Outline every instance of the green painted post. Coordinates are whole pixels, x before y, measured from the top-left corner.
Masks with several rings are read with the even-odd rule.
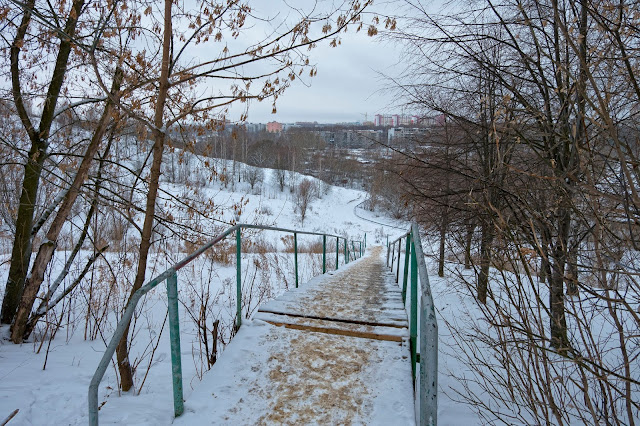
[[[345,237],[344,242],[344,250],[345,264],[348,264],[348,259],[347,244],[347,240]]]
[[[240,328],[242,321],[242,285],[241,262],[241,231],[240,226],[236,231],[236,272],[237,292],[236,297],[237,301],[236,305],[236,329]]]
[[[323,263],[323,274],[326,273],[326,235],[323,235],[323,251],[322,255]]]
[[[390,249],[389,240],[389,236],[387,233],[387,267],[389,267],[389,255]]]
[[[352,239],[351,249],[351,253],[353,253],[354,254],[354,258],[355,256],[355,252],[356,254],[354,242]]]
[[[340,269],[339,268],[339,237],[336,237],[336,270]]]
[[[364,237],[364,247],[366,251],[367,241],[367,235],[365,232]]]
[[[391,260],[392,261],[388,262],[387,266],[390,267],[391,271],[393,271],[393,267],[395,260],[395,244],[391,244],[389,248],[390,251],[391,249]]]
[[[170,341],[172,365],[173,392],[174,406],[174,413],[175,417],[179,417],[184,412],[183,391],[180,340],[179,322],[178,305],[177,276],[175,272],[167,278],[168,312],[170,327]]]
[[[400,264],[401,246],[401,237],[398,241],[398,255],[396,271],[396,283],[400,282],[399,281],[399,274],[400,268],[399,270]]]
[[[298,280],[299,282],[298,275],[298,258],[297,237],[297,233],[294,232],[294,253],[295,273],[295,285],[297,289],[298,287]]]
[[[417,349],[416,345],[417,341],[417,283],[418,279],[417,260],[414,241],[411,241],[411,297],[410,320],[410,344],[412,367],[412,371],[414,382],[416,375],[416,363],[417,359],[416,355]]]
[[[406,299],[407,289],[409,261],[411,252],[411,234],[409,233],[406,239],[405,251],[404,270],[403,277],[402,296],[403,302],[406,306]]]

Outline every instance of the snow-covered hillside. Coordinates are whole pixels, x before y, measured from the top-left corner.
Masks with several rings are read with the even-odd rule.
[[[17,347],[5,340],[9,327],[0,327],[0,420],[19,408],[10,425],[86,424],[88,385],[114,329],[116,320],[128,291],[126,276],[133,273],[132,259],[114,252],[106,252],[111,265],[119,265],[124,281],[104,288],[78,287],[66,303],[39,326],[29,342]],[[194,161],[188,171],[189,185],[173,183],[168,170],[164,171],[163,194],[159,206],[165,215],[179,210],[172,207],[189,199],[192,206],[197,198],[213,202],[201,207],[215,209],[212,222],[222,229],[231,221],[254,223],[338,234],[360,241],[366,235],[369,244],[386,244],[386,235],[402,232],[397,227],[407,225],[376,216],[355,207],[366,198],[364,192],[321,184],[310,177],[293,174],[287,177],[294,183],[307,179],[317,184],[319,197],[312,200],[303,223],[296,208],[295,195],[288,186],[281,191],[273,170],[260,169],[261,179],[251,188],[250,182],[232,182],[207,178]],[[166,292],[162,284],[149,294],[139,306],[134,326],[131,359],[136,371],[136,390],[126,394],[119,393],[114,364],[109,368],[100,387],[101,424],[168,424],[173,421],[168,326],[166,322]],[[215,320],[219,320],[219,331],[222,341],[218,350],[224,358],[223,347],[230,337],[235,309],[235,264],[232,256],[226,256],[231,241],[180,271],[179,286],[183,369],[186,400],[207,369],[207,362],[201,334],[209,332]],[[248,233],[244,239],[255,243],[246,247],[243,259],[244,312],[250,317],[260,302],[274,297],[294,285],[293,255],[286,249],[291,245],[290,235],[271,231]],[[177,234],[157,244],[162,248],[154,251],[147,274],[148,280],[185,255],[190,250]],[[299,235],[301,284],[322,272],[321,257],[317,249],[320,237]],[[49,275],[53,277],[64,264],[65,252],[58,252]],[[0,282],[6,282],[8,255],[4,253],[0,269]],[[232,170],[232,163],[217,159],[216,170]],[[335,255],[328,256],[329,269],[335,265]],[[188,209],[183,209],[181,214],[184,221],[189,220]],[[335,242],[329,241],[329,253],[335,253]],[[48,332],[54,327],[57,331],[50,341]],[[236,164],[247,172],[252,167]]]

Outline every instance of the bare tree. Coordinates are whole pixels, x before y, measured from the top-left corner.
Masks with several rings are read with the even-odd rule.
[[[316,190],[315,186],[311,180],[305,178],[297,185],[295,193],[295,202],[296,208],[300,216],[301,221],[302,225],[307,215],[308,210],[311,203],[316,196]]]
[[[249,167],[246,172],[247,174],[247,179],[250,185],[252,190],[254,189],[255,185],[260,183],[263,181],[264,177],[264,169],[259,167]]]
[[[39,25],[32,17],[36,1],[32,0],[26,2],[17,15],[8,22],[19,21],[18,25],[9,27],[14,31],[10,51],[11,90],[16,112],[30,142],[30,148],[25,160],[23,179],[15,229],[15,234],[10,266],[2,309],[1,322],[8,325],[13,321],[28,272],[31,250],[33,225],[36,202],[42,169],[47,156],[47,149],[49,145],[49,139],[59,97],[62,89],[72,47],[72,40],[75,36],[78,21],[84,9],[84,0],[75,0],[65,16],[61,16],[55,22],[65,22],[63,27],[57,28],[60,42],[58,46],[55,61],[44,100],[38,126],[34,125],[29,113],[23,92],[25,91],[20,63],[20,55],[34,40],[29,38],[29,28]]]
[[[479,415],[489,422],[584,423],[633,424],[638,412],[640,383],[633,374],[633,360],[640,353],[632,342],[640,327],[640,322],[633,304],[638,302],[637,269],[632,266],[636,255],[638,174],[629,166],[637,161],[637,124],[635,103],[639,100],[636,80],[638,57],[629,50],[638,42],[638,17],[630,12],[637,3],[571,2],[554,0],[547,2],[473,2],[473,8],[461,7],[440,17],[411,1],[411,17],[395,36],[407,43],[409,66],[399,89],[413,106],[443,113],[465,132],[469,150],[449,167],[441,167],[444,173],[464,177],[468,192],[459,241],[472,241],[474,224],[480,225],[478,279],[474,283],[460,273],[459,282],[476,293],[481,320],[471,319],[463,325],[448,324],[457,332],[472,330],[472,343],[466,336],[454,345],[460,357],[474,372],[474,379],[458,377],[463,387],[460,396],[477,407]],[[434,169],[439,159],[413,153],[416,169],[423,163]],[[432,228],[441,224],[426,216]],[[447,105],[440,99],[455,99]],[[433,198],[432,191],[420,195]]]
[[[312,77],[316,71],[301,48],[309,48],[324,40],[337,45],[339,34],[349,26],[360,21],[360,13],[370,4],[355,2],[346,4],[344,9],[332,9],[325,14],[303,15],[298,22],[289,22],[287,17],[283,22],[272,23],[274,30],[262,39],[231,53],[226,45],[212,58],[189,57],[195,44],[218,43],[226,38],[237,39],[244,30],[247,20],[254,18],[248,5],[237,1],[222,4],[207,2],[196,10],[188,10],[178,15],[172,14],[173,2],[165,0],[161,9],[148,8],[148,16],[163,35],[161,42],[157,43],[155,36],[150,36],[149,42],[156,45],[157,51],[150,53],[146,50],[138,53],[139,61],[131,64],[137,75],[145,76],[125,103],[118,105],[150,130],[153,142],[151,166],[147,183],[146,201],[139,251],[137,271],[130,295],[134,294],[144,283],[149,251],[151,247],[160,174],[165,144],[169,141],[171,128],[186,119],[204,122],[206,127],[215,128],[224,124],[230,104],[271,99],[274,104],[288,86],[307,69]],[[125,392],[133,386],[133,370],[129,361],[129,330],[127,329],[119,343],[116,353],[122,388]],[[203,83],[216,80],[222,83],[230,82],[227,93],[220,94],[220,88],[207,87],[205,96],[193,87],[205,87]],[[151,95],[147,91],[147,81],[153,82]],[[154,112],[152,116],[145,115],[145,106]],[[246,112],[239,121],[245,121]],[[160,65],[154,60],[161,57]]]

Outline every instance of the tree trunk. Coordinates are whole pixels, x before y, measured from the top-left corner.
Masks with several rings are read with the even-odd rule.
[[[491,262],[491,247],[493,239],[492,223],[483,222],[481,226],[481,237],[480,260],[480,270],[478,278],[477,293],[477,298],[480,303],[486,304],[486,302],[488,291],[488,281]]]
[[[156,203],[164,146],[166,135],[163,130],[164,124],[163,115],[169,87],[169,73],[171,62],[172,23],[171,18],[172,0],[164,0],[164,29],[161,71],[156,105],[154,113],[154,128],[153,132],[154,142],[152,150],[153,156],[149,180],[149,191],[147,195],[145,214],[139,250],[139,261],[136,275],[129,299],[129,303],[133,294],[141,287],[145,279],[147,260],[151,242],[152,229],[154,220]],[[129,391],[133,386],[133,372],[129,360],[128,343],[129,323],[116,349],[116,355],[121,387],[124,392]]]
[[[558,234],[553,252],[551,276],[550,297],[550,317],[551,345],[561,354],[566,354],[569,348],[564,301],[564,284],[565,278],[564,274],[567,261],[567,250],[568,236],[571,218],[568,209],[563,208],[559,209],[558,224]]]
[[[115,100],[120,89],[123,77],[123,70],[118,67],[115,73],[110,95],[103,112],[72,183],[46,235],[45,242],[40,246],[30,274],[25,284],[11,332],[11,340],[15,343],[20,343],[28,337],[32,328],[26,326],[39,290],[44,278],[45,271],[53,256],[56,246],[56,242],[79,193],[89,173],[90,166],[99,147],[111,117]]]
[[[16,231],[1,316],[1,323],[10,324],[14,320],[22,295],[31,257],[33,220],[40,178],[48,144],[48,140],[56,106],[67,69],[68,60],[71,50],[71,40],[75,34],[76,25],[84,4],[84,0],[74,0],[72,10],[66,22],[54,68],[40,119],[38,131],[34,128],[25,107],[21,89],[20,76],[19,56],[31,18],[31,14],[36,0],[28,0],[24,6],[25,11],[10,50],[12,92],[16,109],[31,142],[31,147],[26,161],[16,222]]]
[[[586,146],[586,127],[585,123],[586,117],[586,86],[587,76],[586,72],[587,60],[587,33],[588,19],[586,0],[581,0],[581,6],[579,28],[580,35],[579,40],[579,66],[580,72],[578,77],[576,95],[577,110],[576,125],[576,141],[577,145]],[[567,291],[567,295],[576,296],[579,294],[578,279],[578,243],[576,242],[568,252]],[[596,219],[596,228],[599,228],[599,223]]]
[[[32,145],[25,168],[16,224],[16,230],[6,288],[2,306],[2,314],[1,323],[6,324],[11,324],[15,316],[22,293],[29,266],[32,248],[32,231],[35,206],[41,172],[45,155],[46,147],[44,143],[39,142]]]
[[[445,250],[445,243],[447,227],[448,223],[447,222],[447,214],[444,212],[441,218],[440,229],[439,254],[438,275],[440,277],[444,277]]]
[[[471,250],[472,244],[473,234],[475,227],[475,225],[472,220],[467,220],[465,225],[466,225],[465,253],[464,258],[464,266],[466,270],[471,269]]]
[[[538,282],[545,282],[547,279],[549,267],[549,263],[546,257],[541,257],[540,271],[538,279]]]
[[[576,296],[579,294],[579,290],[578,259],[578,250],[577,246],[569,249],[567,256],[567,268],[566,281],[567,287],[566,294],[570,296]]]

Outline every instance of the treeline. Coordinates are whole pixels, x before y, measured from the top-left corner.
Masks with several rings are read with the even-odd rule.
[[[438,241],[438,275],[447,276],[446,260],[453,260],[476,272],[471,275],[460,270],[457,277],[475,297],[482,318],[454,325],[461,356],[473,374],[459,377],[465,391],[460,397],[473,404],[488,422],[552,424],[634,424],[640,416],[640,382],[638,378],[640,289],[638,259],[640,228],[639,165],[640,59],[637,48],[640,37],[637,1],[551,1],[455,2],[437,16],[413,1],[404,5],[410,10],[400,29],[386,35],[407,47],[407,68],[397,87],[411,107],[443,114],[444,120],[410,149],[400,150],[389,163],[389,173],[401,187],[411,215],[420,221]]]
[[[281,178],[277,183],[283,191],[283,186],[296,183],[288,181],[289,172],[295,172],[313,176],[328,184],[361,189],[370,187],[373,165],[382,158],[384,146],[373,140],[367,140],[367,148],[357,150],[341,147],[326,141],[319,130],[304,128],[291,128],[286,131],[271,133],[265,131],[257,132],[248,132],[245,125],[229,125],[222,130],[213,132],[203,132],[196,128],[188,128],[189,140],[196,141],[191,148],[197,154],[214,158],[221,158],[233,161],[231,169],[219,170],[229,182],[238,181],[247,181],[251,183],[251,177],[235,163],[242,163],[261,168],[275,169]],[[179,142],[176,146],[184,149],[189,147]],[[181,136],[177,141],[185,139]],[[183,133],[188,129],[182,129]]]

